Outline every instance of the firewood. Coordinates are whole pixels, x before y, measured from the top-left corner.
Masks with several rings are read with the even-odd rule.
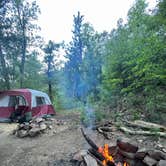
[[[126,152],[135,153],[137,152],[138,148],[139,147],[133,144],[129,143],[130,141],[131,140],[127,139],[122,138],[124,139],[119,138],[118,140],[117,138],[117,146],[122,150]]]
[[[94,125],[96,126],[92,126],[97,129],[97,128],[107,126],[112,126],[113,124],[113,122],[111,121],[106,120],[105,122],[105,120],[96,124]]]
[[[166,132],[158,132],[144,131],[137,131],[131,130],[125,127],[120,127],[120,130],[126,133],[133,135],[141,135],[152,136],[157,135],[161,137],[165,137],[166,139]]]
[[[102,131],[100,130],[107,132],[112,132],[117,131],[117,128],[113,127],[99,127],[98,130]]]
[[[134,123],[141,127],[144,127],[150,129],[159,129],[161,131],[166,131],[166,127],[158,124],[147,122],[139,120],[136,120]]]
[[[105,160],[105,157],[100,153],[96,150],[92,148],[87,150],[89,151],[88,152],[95,156],[97,158],[101,161]]]
[[[162,132],[166,131],[166,127],[158,124],[148,122],[140,121],[142,120],[137,120],[133,122],[129,121],[123,121],[125,122],[127,126],[134,127],[139,127],[145,129],[151,129],[149,130],[154,129],[155,129]]]
[[[110,132],[103,132],[103,136],[107,139],[109,140],[112,139],[113,134]]]
[[[143,162],[149,166],[153,166],[158,163],[157,162],[157,161],[149,156],[147,155],[146,155],[143,161]]]

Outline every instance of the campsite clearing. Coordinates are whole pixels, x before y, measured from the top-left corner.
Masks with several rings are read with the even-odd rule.
[[[45,132],[35,137],[31,138],[32,137],[19,138],[15,135],[10,134],[16,128],[17,124],[13,123],[9,124],[0,123],[0,166],[72,166],[72,162],[70,162],[76,152],[84,149],[88,149],[89,147],[80,130],[82,126],[80,120],[80,113],[76,112],[67,112],[69,113],[57,114],[54,118],[57,120],[65,122],[61,125],[54,123],[51,130],[45,130]],[[137,142],[138,146],[142,148],[147,148],[145,149],[151,148],[153,149],[162,144],[165,148],[166,142],[165,138],[161,138],[146,136],[142,136],[135,135],[131,137],[130,135],[126,135],[122,132],[118,131],[113,131],[111,135],[111,139],[109,140],[104,138],[103,135],[94,130],[90,130],[86,128],[86,132],[89,137],[98,145],[103,145],[107,143],[111,146],[115,144],[116,140],[120,137],[123,138],[127,138],[134,142]]]

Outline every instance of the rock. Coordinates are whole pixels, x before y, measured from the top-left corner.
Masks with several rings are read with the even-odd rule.
[[[147,153],[147,150],[145,149],[140,149],[136,152],[135,157],[136,158],[142,160],[143,160]]]
[[[84,155],[83,157],[85,162],[87,166],[97,166],[97,162],[94,158],[87,154],[88,155]]]
[[[28,131],[26,130],[18,130],[16,133],[17,136],[21,138],[23,138],[27,136],[28,136]]]
[[[44,119],[42,118],[37,118],[36,117],[35,122],[39,123],[44,121]]]
[[[54,126],[50,125],[49,124],[48,129],[53,129],[53,127]]]
[[[39,128],[33,128],[31,129],[30,129],[28,133],[30,137],[34,137],[38,135],[40,133],[41,129]]]
[[[13,130],[11,134],[14,135],[17,133],[17,129]]]
[[[74,154],[74,155],[72,160],[81,161],[83,160],[83,156],[87,155],[87,150],[81,150],[77,152]]]
[[[160,160],[166,160],[166,154],[158,150],[151,150],[149,151],[148,152],[148,153],[151,158],[155,158],[154,159],[159,161]]]
[[[158,166],[166,166],[166,160],[160,160],[157,165]]]
[[[117,139],[117,146],[121,149],[126,152],[135,153],[137,152],[138,148],[139,147],[135,145],[130,143],[131,141],[128,139]]]
[[[39,126],[39,124],[31,123],[30,126],[30,128],[38,128]]]
[[[40,126],[40,130],[44,130],[47,129],[47,125],[45,123],[41,123]]]
[[[24,124],[23,123],[18,125],[18,129],[20,129],[24,128]]]
[[[144,159],[143,162],[149,166],[153,166],[158,163],[157,162],[156,160],[152,158],[147,155]]]
[[[25,123],[23,128],[26,130],[29,130],[31,127],[29,123]]]

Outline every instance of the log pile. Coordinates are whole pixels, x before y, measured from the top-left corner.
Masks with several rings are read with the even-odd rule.
[[[155,150],[139,149],[138,146],[130,143],[130,140],[118,139],[116,143],[116,145],[108,147],[108,155],[112,157],[114,159],[112,160],[107,160],[105,154],[101,153],[100,149],[104,149],[105,148],[105,144],[104,147],[98,147],[93,141],[93,140],[88,137],[85,132],[81,129],[83,135],[88,144],[89,144],[91,148],[86,151],[84,150],[79,152],[74,155],[73,160],[77,166],[125,166],[123,165],[130,166],[166,166],[166,153],[160,152],[162,151]]]
[[[15,135],[20,138],[29,137],[27,136],[31,137],[34,137],[40,134],[45,132],[47,129],[51,129],[53,128],[53,124],[59,125],[63,125],[64,123],[63,121],[54,119],[52,118],[36,118],[32,119],[30,122],[26,122],[19,124],[18,124],[17,128],[14,130],[12,134]]]
[[[113,123],[115,122],[108,121],[104,123],[96,125],[96,126],[92,128],[95,129],[100,133],[104,135],[103,136],[107,139],[111,139],[111,136],[112,132],[117,131],[115,130],[120,130],[125,133],[132,135],[137,135],[154,136],[158,136],[166,138],[166,127],[164,126],[153,123],[146,122],[139,120],[137,120],[133,122],[129,121],[123,121],[123,124]]]

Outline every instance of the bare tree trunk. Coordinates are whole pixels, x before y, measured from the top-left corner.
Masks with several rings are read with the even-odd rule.
[[[21,39],[22,37],[21,43],[21,47],[22,51],[21,49],[22,54],[21,57],[20,72],[20,88],[23,88],[24,76],[25,65],[26,49],[27,45],[26,34],[26,27],[25,18],[24,11],[23,11],[21,15],[21,13],[19,5],[19,3],[16,4],[19,22],[22,34]]]
[[[24,76],[25,64],[26,50],[26,44],[25,33],[25,29],[23,29],[23,36],[22,51],[21,63],[20,70],[20,88],[23,88]]]
[[[5,61],[4,54],[3,56],[1,45],[0,46],[0,61],[2,68],[2,74],[5,81],[5,83],[6,89],[10,89],[10,84],[8,72]]]
[[[53,101],[52,88],[51,81],[49,81],[48,86],[49,98],[50,96],[51,101]]]

